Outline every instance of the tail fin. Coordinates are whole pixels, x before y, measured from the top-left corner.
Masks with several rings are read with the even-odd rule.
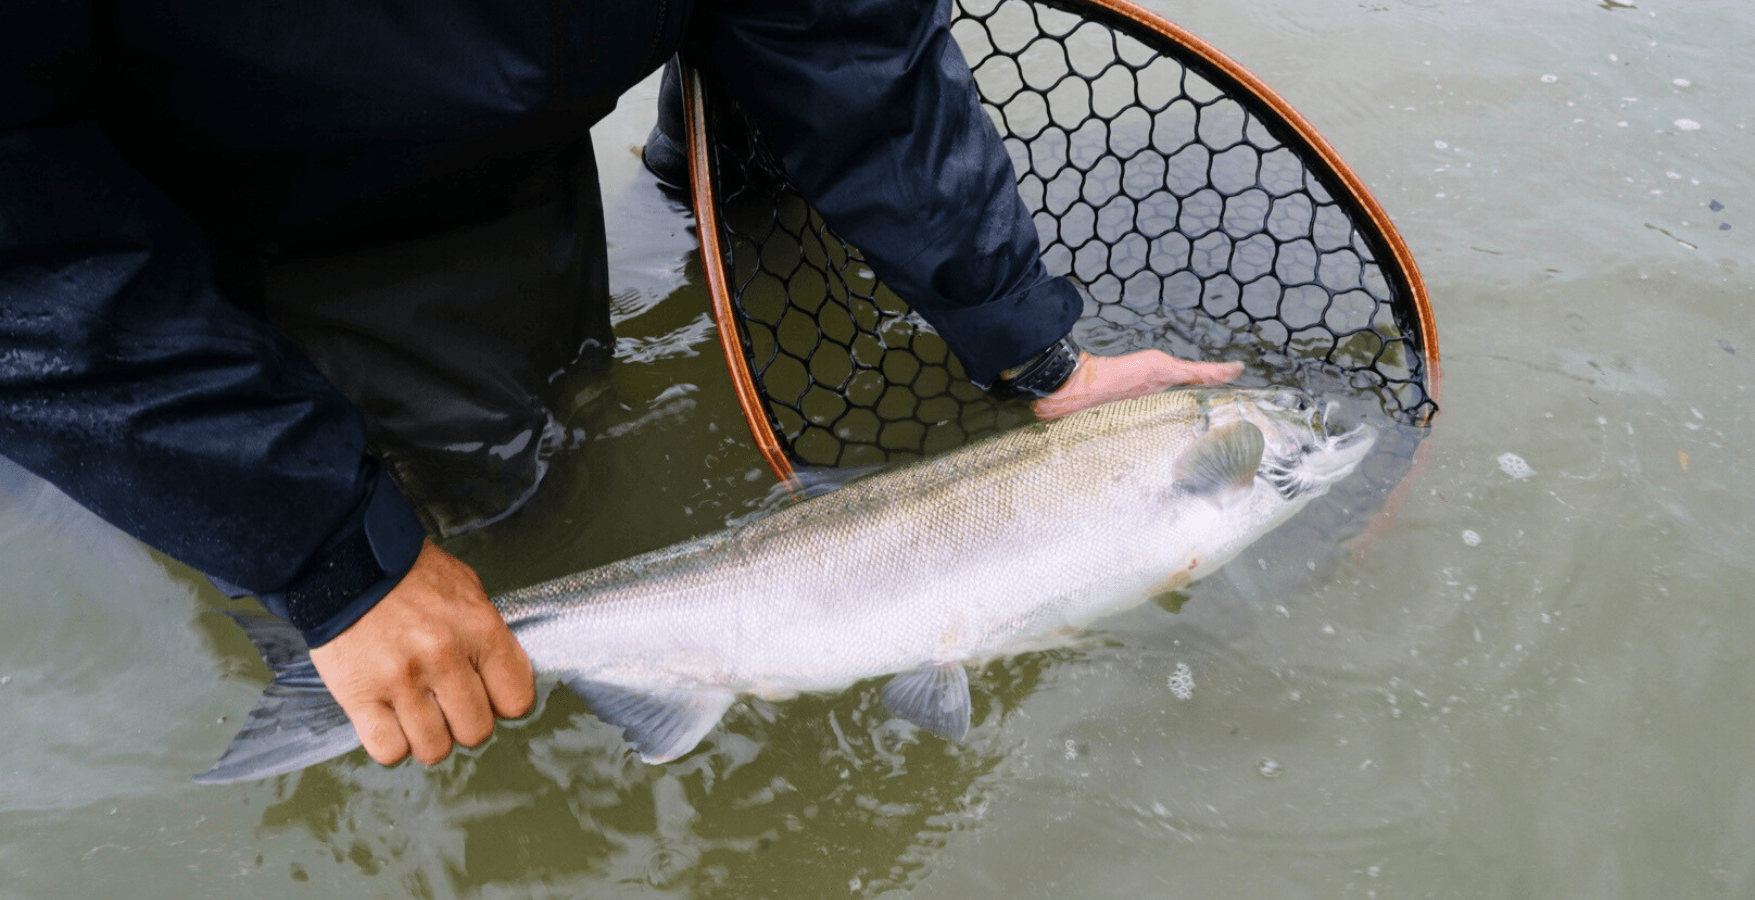
[[[264,614],[227,612],[245,631],[273,673],[273,678],[224,753],[207,772],[194,776],[196,783],[217,784],[264,778],[297,770],[340,755],[360,746],[359,738],[349,719],[326,689],[311,660],[300,632],[288,623]]]

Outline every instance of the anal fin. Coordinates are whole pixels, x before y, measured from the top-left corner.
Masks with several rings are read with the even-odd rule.
[[[928,666],[895,675],[883,688],[883,701],[892,715],[912,722],[922,728],[952,740],[961,741],[966,735],[970,727],[971,702],[966,669],[961,663]]]
[[[736,698],[730,691],[677,690],[649,692],[582,678],[563,678],[564,683],[581,697],[599,719],[622,729],[624,737],[647,763],[669,762],[691,751],[717,723]]]

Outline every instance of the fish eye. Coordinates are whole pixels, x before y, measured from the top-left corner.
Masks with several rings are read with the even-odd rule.
[[[1275,396],[1274,401],[1276,405],[1289,410],[1300,412],[1304,412],[1313,408],[1313,403],[1309,395],[1302,391],[1291,389],[1285,389],[1278,392]]]

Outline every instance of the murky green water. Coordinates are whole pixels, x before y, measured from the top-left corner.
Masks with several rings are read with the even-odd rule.
[[[1157,7],[1254,69],[1318,125],[1379,194],[1423,265],[1440,322],[1446,394],[1427,460],[1394,518],[1360,552],[1300,577],[1298,547],[1272,543],[1270,571],[1243,567],[1192,588],[1180,613],[1151,605],[1105,623],[1093,647],[1008,660],[977,676],[977,729],[959,748],[887,722],[873,689],[736,708],[708,751],[659,769],[628,760],[615,734],[559,692],[534,717],[434,770],[376,768],[360,754],[267,784],[200,788],[187,781],[221,750],[262,684],[262,672],[217,597],[9,467],[0,471],[0,897],[844,897],[906,892],[919,897],[1745,897],[1755,893],[1751,572],[1755,357],[1755,15],[1743,0],[1468,2],[1464,0],[1244,0]],[[523,515],[456,544],[494,588],[545,578],[712,530],[757,504],[768,486],[725,385],[701,303],[688,220],[636,173],[631,153],[649,119],[650,87],[602,131],[622,344],[613,401],[596,410],[605,435],[564,451],[541,499]],[[1168,688],[1182,665],[1195,685],[1186,701]]]

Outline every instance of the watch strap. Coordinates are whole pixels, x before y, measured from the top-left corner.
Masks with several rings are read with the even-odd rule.
[[[1080,349],[1070,336],[1065,336],[1022,365],[1003,371],[991,389],[992,393],[1004,397],[1021,397],[1037,399],[1049,396],[1062,387],[1077,368],[1080,357]]]

